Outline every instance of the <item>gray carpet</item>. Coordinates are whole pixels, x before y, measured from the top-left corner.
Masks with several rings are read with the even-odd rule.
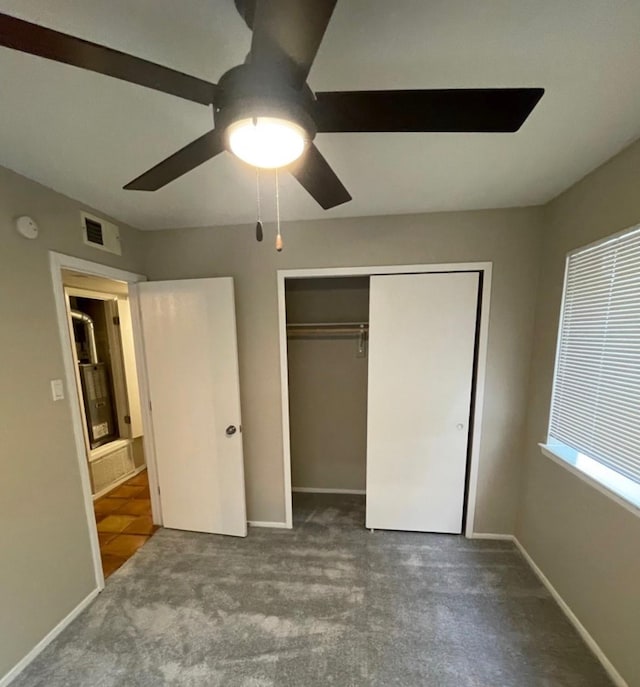
[[[111,577],[99,598],[16,680],[12,687],[126,686],[233,687],[397,686],[472,687],[602,687],[613,684],[515,549],[509,542],[470,541],[461,537],[363,530],[364,504],[362,497],[301,495],[295,499],[296,526],[293,531],[253,529],[245,540],[161,529],[128,563]]]

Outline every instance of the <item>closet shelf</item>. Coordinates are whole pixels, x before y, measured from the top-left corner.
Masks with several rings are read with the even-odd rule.
[[[287,335],[292,336],[298,336],[318,334],[321,335],[350,335],[367,333],[369,326],[367,322],[324,322],[320,323],[293,323],[287,324]]]

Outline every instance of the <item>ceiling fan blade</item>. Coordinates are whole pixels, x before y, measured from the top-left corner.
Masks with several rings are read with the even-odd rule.
[[[0,13],[0,46],[2,46],[100,73],[206,105],[213,103],[216,88],[215,84],[119,51],[66,34],[8,15]]]
[[[384,91],[322,92],[316,93],[314,116],[319,132],[515,132],[520,128],[544,93],[543,88],[501,88],[489,89],[416,90]]]
[[[304,84],[336,4],[337,0],[255,0],[255,6],[251,19],[253,26],[253,35],[251,49],[251,62],[259,68],[286,80],[296,88],[301,88]]]
[[[312,143],[301,158],[289,166],[289,171],[319,204],[324,209],[329,209],[349,201],[352,197],[314,144]]]
[[[212,130],[197,139],[124,186],[124,190],[133,190],[154,191],[164,186],[207,161],[225,150],[224,137],[218,130]]]

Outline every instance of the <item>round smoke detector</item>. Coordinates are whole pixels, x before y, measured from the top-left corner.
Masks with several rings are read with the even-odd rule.
[[[28,239],[37,239],[39,230],[38,226],[32,218],[28,216],[21,216],[16,219],[15,224],[17,231],[24,237]]]

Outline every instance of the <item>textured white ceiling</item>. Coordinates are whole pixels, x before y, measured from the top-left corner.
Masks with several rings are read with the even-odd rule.
[[[640,2],[632,0],[498,0],[339,0],[308,82],[314,90],[534,86],[546,87],[546,94],[520,132],[513,134],[323,134],[315,142],[353,195],[353,202],[325,212],[290,177],[282,179],[281,203],[284,219],[303,219],[517,206],[544,203],[640,136]],[[122,191],[121,186],[211,127],[211,113],[207,108],[103,76],[0,48],[0,164],[143,229],[250,222],[255,219],[255,172],[225,153],[156,193]],[[0,0],[0,10],[215,81],[229,68],[243,61],[250,44],[250,33],[228,0]],[[273,176],[263,175],[265,217],[273,212]]]

